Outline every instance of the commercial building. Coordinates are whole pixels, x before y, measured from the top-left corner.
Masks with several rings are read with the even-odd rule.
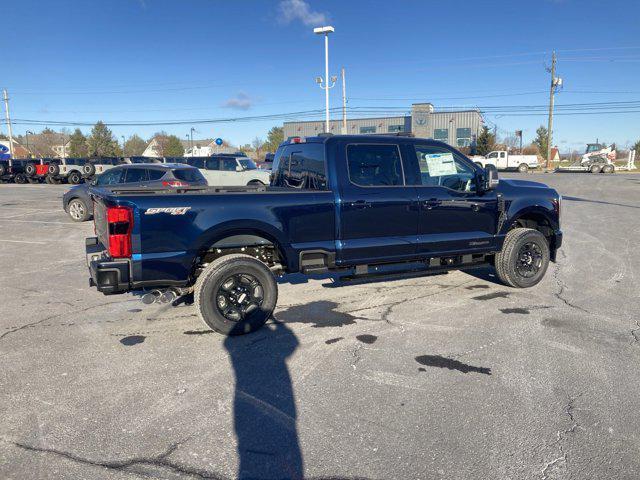
[[[472,142],[479,135],[483,125],[483,119],[479,110],[448,111],[437,112],[431,103],[416,103],[411,105],[411,115],[404,116],[348,119],[346,132],[343,132],[342,120],[331,120],[330,125],[330,133],[339,134],[394,134],[400,132],[408,132],[417,137],[437,139],[455,147],[462,147],[469,146]],[[283,126],[285,138],[296,136],[313,136],[325,131],[325,121],[299,121],[297,122],[285,122]]]

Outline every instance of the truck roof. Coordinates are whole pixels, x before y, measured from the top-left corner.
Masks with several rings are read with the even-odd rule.
[[[343,135],[325,134],[320,134],[316,136],[295,136],[287,138],[281,145],[286,145],[308,143],[328,143],[335,139],[357,142],[369,142],[377,140],[397,140],[401,138],[404,141],[427,143],[431,145],[442,145],[449,146],[445,143],[437,140],[425,138],[416,138],[411,133],[401,132],[398,134],[349,134]]]

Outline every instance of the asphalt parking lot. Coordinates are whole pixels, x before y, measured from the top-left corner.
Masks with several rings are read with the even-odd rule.
[[[564,245],[540,286],[519,291],[499,284],[490,269],[344,286],[330,278],[282,282],[274,321],[257,333],[229,339],[208,331],[190,306],[145,306],[134,296],[106,297],[88,287],[83,238],[93,233],[92,223],[74,224],[60,208],[64,186],[0,184],[0,479],[48,478],[215,478],[262,478],[469,479],[639,478],[640,472],[640,253],[640,175],[541,174],[507,175],[549,183],[565,196],[563,216]]]

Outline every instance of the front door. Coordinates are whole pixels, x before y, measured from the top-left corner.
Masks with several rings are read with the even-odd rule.
[[[356,144],[340,144],[335,155],[345,179],[341,185],[340,222],[338,237],[338,262],[349,265],[409,259],[415,255],[415,242],[417,230],[418,212],[415,203],[415,188],[405,185],[402,158],[398,143],[380,143],[372,144],[358,143]]]
[[[467,253],[492,251],[497,249],[496,239],[497,217],[497,199],[495,191],[481,191],[478,179],[479,170],[468,160],[455,150],[440,146],[414,144],[406,147],[408,157],[415,160],[412,173],[418,170],[415,179],[418,203],[420,211],[418,226],[417,252],[420,256],[433,257]]]

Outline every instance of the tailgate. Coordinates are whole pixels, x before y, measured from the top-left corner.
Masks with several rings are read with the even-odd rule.
[[[94,204],[94,226],[96,235],[100,243],[106,248],[108,248],[109,242],[107,214],[107,207],[103,198],[95,194],[91,194]]]

